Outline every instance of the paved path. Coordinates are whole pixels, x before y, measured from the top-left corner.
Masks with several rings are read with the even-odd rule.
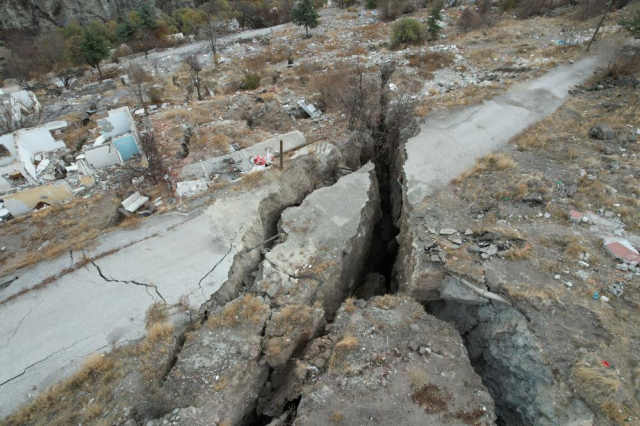
[[[599,67],[607,64],[613,48],[605,49],[603,45],[601,50],[607,50],[604,54],[585,57],[575,63],[558,67],[538,79],[517,85],[504,95],[475,106],[462,109],[454,112],[444,111],[431,115],[421,126],[420,133],[408,141],[406,145],[407,159],[404,166],[405,180],[408,201],[410,205],[415,205],[431,194],[474,165],[476,158],[506,146],[511,138],[533,124],[555,112],[567,96],[570,89],[585,80]]]
[[[0,417],[6,416],[24,402],[35,390],[40,391],[72,373],[89,354],[144,336],[144,315],[152,303],[163,300],[173,304],[186,295],[191,306],[198,307],[225,281],[231,264],[230,243],[226,233],[211,224],[211,219],[205,214],[190,216],[171,213],[145,223],[140,229],[114,232],[105,236],[97,249],[87,253],[76,253],[17,272],[18,280],[0,292],[0,403]],[[83,256],[93,257],[104,256],[64,275],[64,269],[82,260]],[[39,289],[23,292],[43,279],[62,273],[60,278]],[[214,272],[210,274],[211,268],[221,262]]]

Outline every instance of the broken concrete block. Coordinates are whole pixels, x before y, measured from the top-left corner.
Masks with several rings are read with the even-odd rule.
[[[322,115],[322,111],[318,110],[313,104],[307,104],[302,100],[301,100],[297,102],[298,106],[309,115],[309,117],[313,119],[318,118]]]
[[[441,235],[452,235],[457,233],[458,232],[454,229],[448,228],[443,228],[445,229],[441,229],[439,233]]]
[[[615,283],[608,287],[608,292],[616,296],[616,297],[620,297],[623,295],[624,291],[623,285],[620,283]]]
[[[584,213],[574,210],[571,210],[569,214],[569,221],[573,223],[580,223],[583,217],[584,217]]]
[[[200,179],[198,180],[194,180],[178,182],[177,185],[176,194],[180,197],[190,197],[197,194],[204,192],[208,187],[206,179]]]
[[[640,263],[640,253],[627,240],[619,238],[608,238],[604,240],[604,247],[613,257],[631,265],[634,266]]]
[[[140,192],[135,192],[130,196],[121,202],[122,207],[130,213],[134,213],[143,205],[150,199],[141,195]]]

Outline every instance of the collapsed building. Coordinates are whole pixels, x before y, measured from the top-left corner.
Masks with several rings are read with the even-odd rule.
[[[135,122],[127,107],[109,111],[108,117],[97,121],[101,130],[101,134],[90,147],[86,148],[74,158],[69,158],[69,150],[63,141],[55,139],[51,132],[58,134],[68,124],[64,121],[53,122],[34,128],[20,130],[0,137],[0,191],[4,217],[15,217],[28,214],[35,209],[70,201],[74,196],[95,184],[95,170],[123,163],[135,157],[144,157],[139,144],[140,139]]]
[[[20,126],[26,118],[31,116],[38,117],[42,108],[41,104],[34,93],[30,91],[21,89],[17,86],[0,88],[0,107],[2,107],[2,113],[7,115],[1,119],[10,121],[9,125]]]

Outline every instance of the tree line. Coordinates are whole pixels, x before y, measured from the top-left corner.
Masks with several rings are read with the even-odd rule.
[[[196,8],[181,8],[170,13],[159,13],[147,3],[142,3],[138,9],[131,11],[118,21],[94,21],[84,25],[73,23],[33,36],[20,32],[5,34],[6,43],[12,53],[4,77],[18,79],[26,88],[30,80],[36,80],[39,86],[46,90],[45,76],[52,73],[65,88],[81,73],[87,65],[95,69],[102,79],[101,63],[111,57],[114,48],[114,58],[138,52],[146,52],[158,47],[168,47],[172,42],[169,35],[179,33],[208,41],[214,54],[216,38],[229,29],[229,23],[235,19],[241,29],[263,28],[280,24],[290,20],[296,0],[231,0],[208,0]]]

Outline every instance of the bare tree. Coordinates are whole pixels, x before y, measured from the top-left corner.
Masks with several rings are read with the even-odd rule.
[[[202,101],[203,100],[201,92],[202,78],[201,80],[200,74],[202,70],[202,66],[199,62],[196,55],[193,54],[186,57],[183,62],[190,74],[191,85],[195,88],[197,92],[198,100]]]
[[[217,64],[217,40],[219,36],[218,22],[212,8],[205,8],[206,16],[205,20],[201,27],[201,32],[203,36],[209,44],[212,53],[212,57],[214,66],[218,65]]]
[[[144,105],[144,98],[145,92],[144,83],[145,83],[151,80],[151,77],[141,66],[130,63],[127,69],[127,73],[133,88],[134,92],[138,98],[140,104]]]

